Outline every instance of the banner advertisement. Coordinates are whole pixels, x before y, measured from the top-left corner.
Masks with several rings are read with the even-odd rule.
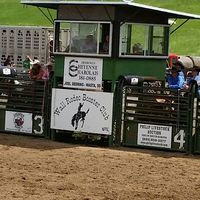
[[[96,92],[75,90],[58,89],[52,88],[52,95],[51,120],[51,128],[56,129],[74,131],[78,131],[90,133],[94,133],[107,135],[111,135],[112,123],[113,96],[113,93]]]
[[[172,126],[167,126],[148,124],[143,124],[139,123],[138,126],[138,135],[137,144],[140,145],[147,146],[151,146],[165,148],[171,148]]]
[[[70,88],[75,88],[90,89],[101,90],[102,84],[102,73],[103,59],[80,57],[65,57],[64,70],[63,87]]]
[[[32,133],[32,113],[16,112],[10,111],[6,111],[5,128],[5,130],[10,131],[26,133]]]

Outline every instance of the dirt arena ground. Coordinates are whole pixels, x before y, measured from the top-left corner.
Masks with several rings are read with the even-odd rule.
[[[100,148],[54,142],[48,140],[29,137],[12,135],[0,134],[0,200],[18,199],[31,200],[126,200],[183,200],[200,200],[200,156],[184,155],[186,154],[154,151],[129,148]]]

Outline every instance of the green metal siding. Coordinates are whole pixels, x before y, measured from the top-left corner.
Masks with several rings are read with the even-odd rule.
[[[166,67],[166,63],[165,59],[142,59],[136,58],[138,59],[128,58],[120,58],[116,59],[108,58],[103,58],[103,79],[106,80],[115,80],[121,75],[127,75],[129,74],[143,76],[152,76],[157,78],[163,80],[164,78]],[[55,57],[55,76],[59,77],[63,77],[64,71],[64,56],[60,55]]]
[[[64,59],[65,57],[64,56],[60,56],[56,55],[55,58],[55,68],[54,73],[56,74],[53,74],[57,77],[63,77],[64,73]]]
[[[118,59],[114,61],[115,60],[109,59],[104,59],[104,63],[103,76],[104,79],[116,79],[121,75],[127,75],[129,74],[143,76],[152,76],[157,78],[163,80],[164,78],[166,67],[166,62],[165,60],[157,59],[132,59],[124,58],[122,59]]]

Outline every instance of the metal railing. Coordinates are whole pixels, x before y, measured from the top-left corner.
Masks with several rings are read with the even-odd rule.
[[[50,97],[50,90],[49,81],[45,81],[43,80],[39,81],[32,80],[27,76],[23,77],[13,77],[15,78],[7,77],[0,77],[0,119],[1,117],[0,126],[0,130],[4,132],[23,133],[23,134],[36,135],[46,137],[48,137],[49,121],[50,105],[49,107]]]
[[[142,82],[140,86],[122,85],[119,84],[116,91],[114,108],[115,110],[114,127],[114,142],[119,145],[138,147],[143,148],[153,148],[165,150],[188,152],[193,153],[200,152],[200,123],[199,125],[200,117],[200,103],[195,91],[174,90],[167,88],[160,84],[156,87],[152,86],[152,84],[146,84],[146,86]]]

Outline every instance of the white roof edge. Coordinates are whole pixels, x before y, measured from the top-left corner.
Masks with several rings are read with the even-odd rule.
[[[200,15],[188,13],[184,12],[171,10],[163,8],[151,6],[137,3],[132,3],[130,2],[129,4],[129,2],[126,4],[137,7],[145,8],[157,11],[165,12],[166,13],[178,15],[187,17],[191,18],[200,19]]]
[[[94,1],[90,0],[86,1],[87,0],[83,1],[75,1],[59,0],[21,0],[20,4],[21,3],[24,4],[28,3],[26,4],[33,4],[31,3],[36,4],[38,3],[43,4],[41,3],[46,4],[91,4],[102,5],[100,4],[105,5],[103,4],[108,5],[114,5],[112,4],[119,5],[125,5],[128,3],[121,1],[122,2],[116,1],[117,2],[107,1]]]
[[[152,10],[160,12],[167,13],[173,15],[175,15],[186,18],[200,19],[200,15],[183,12],[171,10],[163,8],[151,6],[143,4],[131,2],[126,1],[121,2],[101,1],[74,1],[56,0],[51,1],[47,0],[46,1],[38,0],[21,0],[21,3],[24,4],[29,4],[33,5],[34,4],[43,4],[60,5],[78,4],[87,5],[127,5],[136,7],[141,8]]]

